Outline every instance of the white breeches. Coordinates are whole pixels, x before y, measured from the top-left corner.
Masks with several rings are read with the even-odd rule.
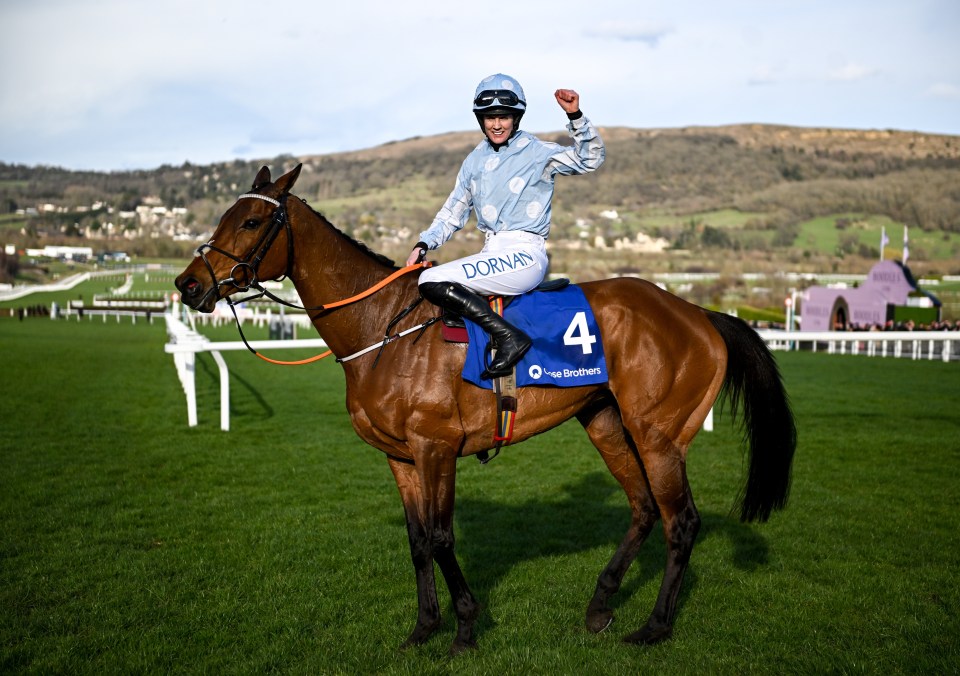
[[[544,239],[538,235],[523,231],[504,231],[496,233],[487,233],[485,245],[480,253],[425,269],[418,280],[421,285],[427,282],[456,282],[473,291],[485,295],[520,295],[538,286],[546,274],[548,265]]]

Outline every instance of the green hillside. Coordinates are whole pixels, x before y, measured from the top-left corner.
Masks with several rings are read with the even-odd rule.
[[[601,126],[608,160],[596,174],[558,181],[550,245],[556,270],[579,280],[609,275],[704,270],[726,275],[788,271],[865,273],[880,256],[880,233],[884,227],[891,241],[883,256],[899,259],[904,225],[910,230],[910,264],[917,278],[960,274],[960,137],[895,131],[810,129],[762,125],[646,130]],[[0,239],[20,250],[49,243],[93,246],[97,250],[125,250],[135,257],[187,258],[199,240],[208,237],[220,215],[250,184],[259,166],[268,164],[275,176],[299,162],[305,165],[295,191],[342,229],[396,260],[404,257],[419,232],[427,226],[449,192],[461,160],[479,140],[478,132],[459,132],[404,140],[358,151],[326,155],[284,156],[254,161],[237,160],[209,165],[163,166],[149,172],[76,172],[50,167],[25,167],[0,163]],[[156,205],[167,210],[168,221],[163,230],[141,226],[130,215]],[[468,231],[436,256],[440,260],[477,248]],[[25,273],[23,262],[15,272],[6,258],[0,266],[1,283]],[[661,242],[662,251],[637,248],[637,235]],[[539,133],[542,138],[568,143],[566,132]]]

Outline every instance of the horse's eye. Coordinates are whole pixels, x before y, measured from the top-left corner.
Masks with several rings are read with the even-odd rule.
[[[244,221],[241,227],[248,230],[256,229],[260,224],[260,220],[252,218]]]

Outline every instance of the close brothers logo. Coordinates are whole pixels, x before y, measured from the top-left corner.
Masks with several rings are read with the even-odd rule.
[[[582,368],[574,370],[566,369],[555,371],[548,371],[544,369],[539,365],[534,364],[529,367],[528,372],[529,376],[534,380],[540,379],[545,373],[552,378],[557,379],[584,377],[594,375],[599,375],[601,371],[600,367],[592,368]]]

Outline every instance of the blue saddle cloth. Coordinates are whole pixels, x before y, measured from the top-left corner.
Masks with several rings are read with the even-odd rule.
[[[592,311],[581,289],[573,284],[561,290],[546,292],[534,291],[515,298],[503,312],[506,320],[529,335],[534,344],[517,366],[517,386],[551,386],[570,387],[606,383],[608,376],[601,336]],[[492,389],[492,380],[479,378],[489,358],[486,348],[491,338],[478,326],[466,318],[465,323],[469,337],[469,345],[462,375],[464,379],[481,387]]]

